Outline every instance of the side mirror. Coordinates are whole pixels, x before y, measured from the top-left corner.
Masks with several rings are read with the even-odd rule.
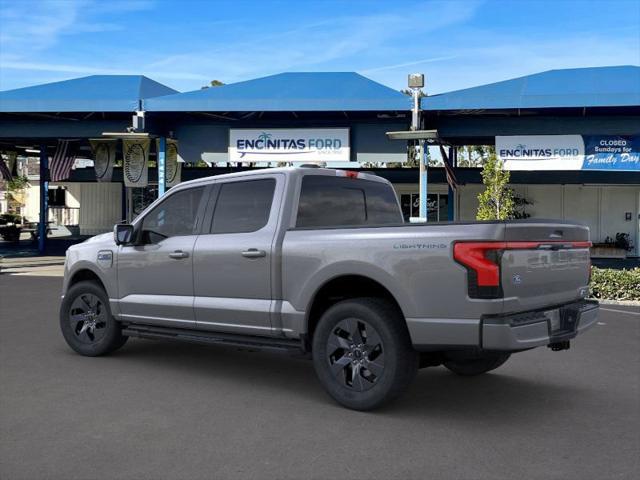
[[[114,228],[114,240],[117,245],[126,245],[132,242],[133,237],[134,229],[133,225],[129,224],[116,224]]]

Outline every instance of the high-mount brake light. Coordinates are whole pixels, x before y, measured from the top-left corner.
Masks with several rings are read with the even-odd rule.
[[[466,268],[468,273],[468,293],[471,298],[501,298],[503,295],[500,277],[500,267],[502,255],[505,250],[519,249],[523,250],[548,249],[555,250],[564,249],[587,248],[591,247],[591,242],[536,241],[514,241],[510,242],[496,241],[491,241],[471,242],[458,242],[454,244],[453,256],[455,260]]]
[[[336,170],[336,176],[341,176],[353,179],[355,179],[359,177],[359,172],[355,171],[343,170]]]

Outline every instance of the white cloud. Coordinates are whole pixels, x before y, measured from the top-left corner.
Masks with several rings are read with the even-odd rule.
[[[102,18],[108,13],[123,13],[151,8],[153,4],[147,1],[110,1],[88,0],[43,0],[38,2],[26,1],[0,4],[0,21],[3,25],[0,29],[0,60],[7,56],[27,58],[56,45],[62,37],[90,33],[121,30],[123,26],[119,24],[95,19]]]
[[[613,37],[605,33],[601,35],[594,33],[588,36],[559,33],[547,38],[520,38],[487,33],[486,37],[480,36],[477,46],[465,48],[453,48],[448,51],[457,55],[464,61],[456,62],[455,66],[435,64],[427,70],[429,80],[427,91],[431,94],[471,87],[554,69],[640,64],[640,32],[626,36]]]
[[[603,29],[554,31],[552,35],[542,32],[538,35],[509,35],[492,23],[471,22],[481,6],[478,2],[416,2],[408,9],[389,2],[382,8],[363,9],[359,16],[340,15],[314,22],[296,24],[291,18],[280,20],[275,16],[267,21],[249,16],[236,19],[202,17],[197,26],[167,24],[166,29],[148,30],[154,42],[145,44],[104,41],[93,33],[119,30],[140,23],[145,34],[144,12],[155,5],[149,1],[46,0],[33,9],[31,2],[1,3],[0,12],[0,89],[42,82],[62,77],[95,74],[144,74],[182,90],[196,89],[215,78],[228,83],[286,71],[356,70],[397,89],[405,88],[407,70],[423,70],[427,77],[427,92],[434,93],[473,86],[555,68],[640,63],[640,32],[638,27],[612,25],[611,30]]]
[[[399,64],[387,65],[379,67],[362,70],[361,73],[368,74],[388,70],[394,70],[408,67],[413,66],[421,65],[426,63],[430,63],[451,60],[459,57],[456,55],[447,55],[449,56],[444,56],[428,58],[419,60],[402,63]]]
[[[148,64],[149,68],[208,73],[210,78],[218,78],[228,83],[284,71],[301,70],[319,70],[334,69],[336,64],[344,64],[343,70],[376,71],[398,68],[403,65],[372,65],[370,58],[378,59],[388,49],[387,44],[396,42],[419,43],[426,34],[469,20],[479,6],[479,2],[432,2],[417,5],[411,13],[412,17],[429,19],[429,21],[412,22],[407,11],[399,9],[386,13],[352,16],[334,17],[330,20],[301,25],[291,29],[283,28],[278,32],[279,25],[273,25],[275,33],[264,35],[258,38],[253,37],[239,42],[225,41],[223,46],[207,46],[167,56],[159,56]],[[413,64],[437,61],[438,57],[408,62]]]
[[[98,67],[83,65],[70,65],[54,63],[27,62],[17,61],[8,61],[2,63],[2,68],[18,70],[37,71],[84,74],[85,75],[137,75],[141,74],[140,70],[121,68],[116,68]],[[172,79],[189,80],[195,80],[200,81],[208,79],[208,76],[186,72],[156,71],[145,71],[145,74],[156,77],[161,76]]]

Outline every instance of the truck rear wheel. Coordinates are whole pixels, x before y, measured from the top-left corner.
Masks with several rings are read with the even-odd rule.
[[[466,358],[463,356],[451,358],[443,362],[444,366],[451,371],[462,376],[476,376],[496,369],[505,363],[510,357],[510,353],[504,352],[498,352],[494,353],[484,353],[470,356]]]
[[[68,345],[79,354],[86,356],[98,356],[110,353],[123,346],[129,338],[121,334],[121,325],[112,317],[107,296],[103,288],[95,282],[89,281],[83,281],[72,286],[64,297],[60,310],[60,324],[62,333]]]
[[[325,390],[339,403],[349,408],[357,410],[372,410],[396,398],[405,391],[415,377],[418,365],[418,354],[413,348],[401,313],[387,301],[374,298],[359,298],[341,301],[330,307],[322,316],[314,333],[312,349],[315,370]]]

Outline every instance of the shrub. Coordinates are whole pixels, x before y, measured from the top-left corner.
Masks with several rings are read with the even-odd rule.
[[[640,268],[618,270],[610,269],[602,269],[593,267],[590,286],[591,290],[591,296],[598,299],[617,300],[640,300]]]

